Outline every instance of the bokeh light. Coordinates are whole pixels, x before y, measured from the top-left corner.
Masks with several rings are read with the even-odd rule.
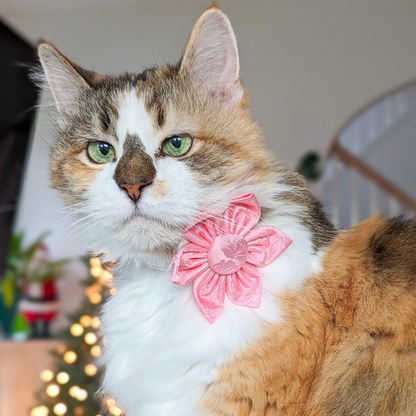
[[[110,413],[111,413],[115,416],[120,416],[122,414],[122,410],[116,406],[113,406],[109,408]]]
[[[74,415],[77,416],[84,416],[84,408],[81,406],[76,406],[74,409]]]
[[[100,279],[99,282],[103,285],[105,285],[109,283],[113,277],[113,276],[109,271],[105,270],[103,270],[103,271],[99,279]]]
[[[91,364],[90,364],[85,367],[85,373],[89,376],[94,376],[97,372],[97,367],[95,365]]]
[[[58,416],[61,416],[66,414],[67,410],[67,406],[63,403],[57,403],[53,408],[54,413]]]
[[[101,347],[97,345],[96,345],[91,348],[91,355],[95,357],[99,357],[101,354]]]
[[[94,332],[90,332],[86,334],[84,338],[85,342],[89,345],[92,345],[96,343],[97,341],[97,337]]]
[[[43,405],[41,406],[36,407],[30,410],[30,416],[48,416],[49,414],[49,410],[46,406]]]
[[[82,326],[86,328],[87,327],[91,326],[91,322],[92,320],[91,316],[87,315],[82,315],[79,321]]]
[[[46,392],[49,397],[57,397],[59,394],[60,393],[60,389],[58,385],[52,384],[46,388]]]
[[[82,325],[78,323],[74,323],[76,324],[71,325],[70,330],[71,334],[76,337],[80,336],[84,333],[84,329]]]
[[[63,357],[65,362],[69,364],[70,364],[74,363],[77,359],[77,354],[73,351],[67,351],[64,355]]]
[[[90,259],[90,263],[91,267],[97,267],[101,266],[101,262],[99,258],[95,257],[94,257]]]
[[[97,317],[93,317],[91,323],[92,328],[97,329],[100,325],[100,321],[99,317],[95,316]]]
[[[57,350],[58,353],[63,355],[67,350],[67,347],[64,345],[60,345]]]
[[[69,381],[70,377],[68,373],[64,372],[61,372],[57,374],[56,378],[57,382],[61,384],[65,384]]]
[[[100,293],[91,293],[88,297],[90,303],[95,305],[100,303],[102,299],[102,297]]]
[[[47,369],[47,370],[42,371],[40,375],[41,380],[45,382],[49,382],[53,379],[54,375],[52,371]]]
[[[69,395],[73,398],[76,398],[78,394],[78,392],[80,389],[80,387],[76,385],[75,385],[71,387],[70,386],[68,393],[69,391]]]
[[[83,401],[87,399],[88,395],[87,391],[84,389],[79,389],[77,392],[76,399],[80,401]]]
[[[90,273],[91,275],[96,278],[100,277],[103,271],[102,267],[100,266],[93,266],[92,268],[91,266]]]

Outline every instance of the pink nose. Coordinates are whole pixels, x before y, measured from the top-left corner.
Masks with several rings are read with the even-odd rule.
[[[123,184],[119,185],[119,187],[127,191],[127,193],[129,197],[133,202],[137,202],[140,197],[141,189],[142,188],[148,185],[148,183],[147,183],[137,182],[139,183],[129,184]]]

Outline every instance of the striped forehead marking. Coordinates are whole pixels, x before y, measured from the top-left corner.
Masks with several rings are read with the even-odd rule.
[[[155,134],[155,125],[153,118],[146,109],[143,100],[137,97],[137,93],[135,87],[133,89],[125,93],[121,106],[118,111],[119,115],[117,122],[117,127],[116,131],[120,143],[120,147],[122,150],[126,139],[127,135],[136,136],[142,143],[149,156],[153,156],[156,152],[158,147],[158,143]]]

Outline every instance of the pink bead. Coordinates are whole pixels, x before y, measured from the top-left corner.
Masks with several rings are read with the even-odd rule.
[[[246,240],[238,234],[228,234],[226,235],[220,235],[216,237],[209,249],[208,254],[208,263],[211,269],[218,274],[225,275],[231,274],[237,271],[245,264],[248,253],[248,246]]]

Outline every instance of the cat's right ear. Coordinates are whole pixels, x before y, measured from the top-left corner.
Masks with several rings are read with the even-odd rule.
[[[81,94],[87,92],[91,87],[80,73],[72,62],[71,62],[52,46],[46,43],[41,43],[38,48],[39,58],[45,74],[48,83],[51,89],[58,110],[63,114],[68,115],[74,112],[77,106],[77,100]]]
[[[182,60],[180,69],[182,73],[193,78],[199,85],[204,84],[210,93],[220,98],[225,103],[229,105],[234,105],[240,102],[244,92],[239,79],[239,59],[237,45],[235,36],[229,20],[225,14],[215,6],[211,6],[199,18],[194,27],[184,55]]]

